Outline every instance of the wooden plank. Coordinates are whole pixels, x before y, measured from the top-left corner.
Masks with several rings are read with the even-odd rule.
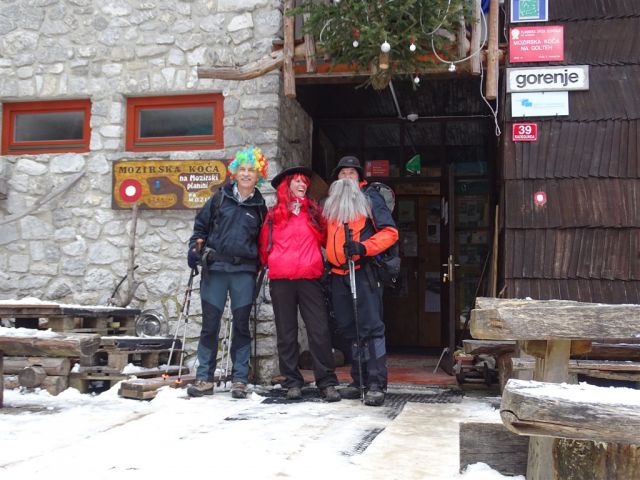
[[[4,372],[7,374],[17,374],[24,368],[29,366],[38,365],[43,367],[47,375],[68,375],[71,368],[71,363],[69,358],[57,357],[6,357],[4,363]]]
[[[578,340],[593,339],[613,339],[634,337],[640,335],[640,305],[620,305],[582,303],[572,304],[561,301],[520,300],[516,301],[492,299],[493,308],[477,308],[472,310],[470,328],[472,337],[482,339],[507,340],[574,339]],[[476,305],[483,305],[484,300],[479,300]]]
[[[547,351],[547,340],[526,340],[518,342],[520,349],[529,355],[540,358],[545,358]],[[585,340],[572,340],[570,354],[573,355],[581,355],[591,351],[591,341]]]
[[[100,336],[95,334],[52,334],[46,337],[24,336],[0,336],[0,350],[3,350],[6,355],[19,356],[41,356],[64,357],[76,357],[82,355],[90,355],[96,352],[100,344]]]
[[[2,350],[0,350],[0,408],[2,408],[3,404],[4,379],[4,372],[3,365],[4,355]]]
[[[122,384],[122,388],[133,391],[139,391],[139,392],[156,390],[164,386],[177,386],[178,376],[170,376],[168,377],[162,377],[146,379],[137,379],[125,381]],[[181,385],[186,385],[195,382],[195,375],[183,375],[180,377]]]
[[[633,444],[638,443],[640,428],[640,391],[627,390],[624,396],[612,395],[610,389],[591,386],[558,384],[549,384],[541,382],[512,380],[507,383],[503,393],[500,411],[504,425],[513,432],[522,435],[557,437],[584,440]],[[603,402],[601,398],[607,398],[608,402]]]
[[[480,340],[476,340],[464,339],[463,344],[464,352],[470,354],[476,355],[483,354],[488,354],[498,356],[507,353],[511,353],[517,351],[517,345],[515,341],[502,341]]]
[[[526,469],[529,438],[512,433],[505,426],[499,423],[461,422],[459,428],[459,441],[460,469],[461,473],[467,466],[480,462],[485,463],[503,475],[526,475]]]
[[[306,71],[307,73],[311,73],[316,72],[317,68],[316,59],[316,55],[315,40],[312,34],[306,33],[304,36],[305,51]],[[306,23],[310,17],[310,13],[304,13],[303,16],[304,23]]]

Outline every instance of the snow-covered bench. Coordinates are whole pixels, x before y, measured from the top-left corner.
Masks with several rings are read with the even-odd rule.
[[[611,305],[552,300],[546,301],[485,298],[478,298],[471,314],[470,330],[473,338],[495,340],[516,340],[523,351],[535,357],[534,381],[550,384],[559,384],[569,381],[569,356],[588,352],[594,340],[640,339],[640,305]],[[594,474],[598,465],[593,455],[586,463],[587,478],[627,479],[629,470],[640,471],[640,433],[633,435],[621,426],[619,435],[603,429],[596,423],[597,415],[608,411],[612,412],[609,422],[624,423],[638,421],[624,405],[633,405],[636,399],[617,405],[599,401],[594,395],[589,408],[585,403],[582,421],[572,423],[572,403],[559,393],[554,397],[544,396],[544,388],[532,381],[519,381],[511,380],[505,389],[501,411],[511,412],[520,423],[519,434],[530,435],[527,475],[527,480],[547,480],[555,478],[567,478],[573,467],[577,468],[574,455],[558,451],[596,448],[592,432],[599,430],[602,434],[600,441],[615,442],[606,453],[607,467],[614,466],[600,477]],[[555,422],[549,421],[546,432],[542,428],[546,418],[541,413],[548,409],[559,412]],[[516,386],[520,392],[529,391],[529,402],[512,400],[521,397],[515,394]],[[569,397],[582,391],[579,385],[566,386]],[[614,396],[629,389],[610,389],[610,395]],[[559,443],[558,437],[571,439],[563,444]],[[531,418],[532,424],[522,423],[525,418]],[[640,432],[640,423],[635,423],[635,431]],[[628,449],[634,450],[632,455],[623,454]],[[589,446],[578,442],[585,439],[589,441]],[[556,435],[561,429],[564,435]],[[563,429],[563,422],[568,426]]]

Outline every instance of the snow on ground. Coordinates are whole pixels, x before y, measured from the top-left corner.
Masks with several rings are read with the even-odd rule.
[[[408,403],[394,420],[387,406],[379,408],[365,407],[356,400],[344,400],[338,403],[306,402],[292,404],[262,403],[265,398],[254,392],[247,400],[233,400],[227,391],[211,397],[189,399],[184,390],[165,388],[150,402],[118,398],[117,385],[101,395],[81,394],[70,388],[55,398],[43,391],[32,393],[4,390],[5,408],[0,411],[0,478],[19,478],[23,480],[50,478],[110,480],[165,478],[176,475],[182,478],[204,478],[235,474],[240,478],[272,479],[279,478],[303,479],[330,478],[366,479],[493,480],[506,478],[483,464],[472,465],[463,475],[458,474],[458,422],[470,418],[499,421],[498,412],[482,399],[464,398],[461,403],[437,404]],[[362,440],[374,437],[371,445]]]

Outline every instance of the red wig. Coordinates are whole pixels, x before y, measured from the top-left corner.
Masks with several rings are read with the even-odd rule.
[[[270,212],[274,226],[286,223],[292,214],[289,205],[297,199],[291,192],[290,187],[291,181],[295,178],[303,181],[307,188],[310,186],[310,179],[302,174],[298,173],[285,177],[280,183],[276,191],[276,203]],[[310,224],[319,240],[323,239],[326,232],[326,222],[322,215],[321,209],[317,202],[306,195],[301,201],[301,211],[308,212],[310,219]]]

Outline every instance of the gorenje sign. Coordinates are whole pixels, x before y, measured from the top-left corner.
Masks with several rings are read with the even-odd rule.
[[[589,65],[580,65],[578,66],[565,66],[530,68],[507,68],[507,92],[563,91],[576,90],[589,90]]]

